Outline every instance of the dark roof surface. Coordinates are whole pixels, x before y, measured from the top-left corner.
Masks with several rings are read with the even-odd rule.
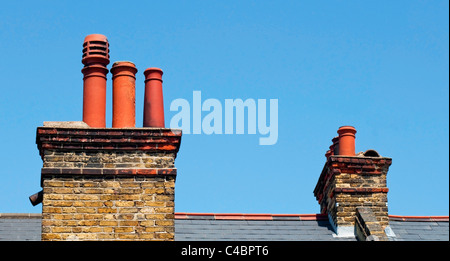
[[[41,241],[41,214],[0,214],[0,241]]]
[[[295,221],[291,220],[290,221],[272,220],[268,221],[264,220],[204,220],[200,219],[192,220],[175,220],[175,240],[186,241],[244,241],[323,241],[337,240],[333,237],[332,227],[328,221],[315,220],[303,221],[299,220]],[[339,238],[338,240],[356,240],[354,237],[352,238]]]
[[[317,214],[296,215],[248,214],[209,214],[187,213],[175,213],[175,240],[186,241],[222,241],[241,240],[262,241],[266,240],[275,241],[304,241],[357,240],[353,237],[337,238],[326,216]],[[449,241],[449,217],[418,217],[390,216],[390,227],[395,236],[389,239],[401,241],[409,240],[418,241]],[[0,241],[26,240],[39,241],[41,234],[41,214],[0,214]]]

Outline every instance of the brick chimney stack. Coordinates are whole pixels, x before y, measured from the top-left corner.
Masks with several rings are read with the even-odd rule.
[[[106,75],[109,70],[105,67],[109,62],[109,44],[105,36],[97,34],[86,36],[83,52],[84,95],[83,104],[83,122],[44,122],[44,127],[37,127],[36,142],[43,164],[41,171],[41,185],[44,190],[30,197],[31,204],[36,205],[42,202],[42,240],[174,240],[174,198],[177,170],[174,163],[181,143],[181,130],[163,128],[165,125],[148,128],[135,128],[135,76],[137,69],[132,62],[117,62],[112,66],[113,82],[113,128],[105,128]]]
[[[369,150],[363,153],[355,154],[355,128],[350,126],[344,126],[338,129],[339,141],[333,138],[333,144],[327,154],[327,159],[321,174],[314,190],[314,194],[320,205],[321,214],[328,214],[329,219],[335,230],[337,236],[342,237],[355,236],[361,240],[373,239],[382,240],[388,240],[385,231],[389,231],[389,225],[387,199],[388,190],[386,180],[388,169],[392,162],[392,158],[382,157],[374,150]],[[332,151],[337,144],[339,154],[333,154]]]

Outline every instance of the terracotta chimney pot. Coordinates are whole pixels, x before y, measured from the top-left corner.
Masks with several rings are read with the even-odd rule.
[[[158,68],[149,68],[144,71],[145,79],[145,87],[144,108],[144,112],[143,127],[165,127],[164,118],[163,91],[162,93],[162,79],[163,71]]]
[[[337,136],[332,139],[332,145],[329,147],[331,151],[331,155],[338,155],[339,153],[339,137]]]
[[[346,156],[355,156],[355,138],[356,130],[354,127],[350,126],[343,126],[338,129],[339,139],[339,155]]]
[[[82,62],[85,66],[82,70],[83,76],[83,121],[91,127],[106,127],[105,117],[106,109],[106,85],[108,69],[106,67],[109,63],[109,44],[106,37],[100,34],[93,34],[86,37],[83,44],[83,51]]]
[[[124,61],[114,63],[111,69],[113,84],[113,113],[112,128],[118,128],[135,127],[135,74],[138,72],[135,66],[132,62]]]

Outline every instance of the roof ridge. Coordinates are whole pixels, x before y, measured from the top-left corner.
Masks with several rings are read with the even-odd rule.
[[[259,213],[202,213],[180,212],[175,212],[175,219],[199,219],[222,220],[298,220],[328,220],[327,214],[281,214]],[[442,222],[449,222],[449,216],[422,216],[400,215],[388,215],[390,221],[412,221],[431,222],[435,221]],[[0,213],[0,218],[39,218],[43,215],[40,213]]]
[[[444,221],[449,222],[449,216],[411,216],[393,215],[388,215],[390,220],[397,221]]]
[[[175,219],[200,219],[223,220],[328,220],[328,216],[325,214],[281,214],[259,213],[194,213],[177,212],[175,215]]]
[[[201,213],[179,212],[175,212],[175,219],[199,219],[222,220],[305,220],[328,220],[327,214],[281,214],[259,213]],[[436,221],[449,222],[449,216],[418,216],[396,215],[388,215],[390,220],[395,221],[430,221],[428,222]]]

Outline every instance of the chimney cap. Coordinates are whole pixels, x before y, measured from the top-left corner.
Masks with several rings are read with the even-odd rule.
[[[133,62],[127,61],[116,61],[118,62],[114,62],[110,70],[110,71],[113,75],[113,79],[114,79],[118,76],[129,76],[135,78],[135,74],[136,74],[138,70]]]
[[[147,68],[144,72],[144,75],[146,75],[152,72],[160,72],[162,76],[163,72],[162,69],[154,67],[149,67],[151,68]]]
[[[337,133],[340,135],[344,133],[349,134],[354,134],[358,131],[356,131],[355,127],[351,126],[342,126],[338,129]]]
[[[117,61],[115,62],[114,62],[112,66],[114,67],[117,66],[127,66],[136,67],[134,63],[130,61]]]
[[[99,41],[108,42],[107,37],[105,35],[99,34],[90,34],[85,37],[84,42],[95,41]]]
[[[110,60],[109,51],[109,43],[105,35],[97,34],[92,34],[87,36],[86,36],[84,40],[83,47],[82,63],[86,66],[97,63],[102,65],[105,67],[109,64]]]
[[[146,82],[150,80],[158,80],[162,82],[162,77],[163,73],[162,69],[154,67],[149,67],[151,68],[148,68],[143,72],[145,77],[145,81],[143,82]]]
[[[134,63],[130,61],[118,61],[114,62],[111,68],[111,73],[115,74],[115,70],[119,68],[127,68],[127,69],[132,71],[133,75],[137,73],[138,70],[137,69]]]

